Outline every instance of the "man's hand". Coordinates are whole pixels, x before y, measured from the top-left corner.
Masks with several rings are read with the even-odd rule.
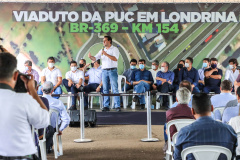
[[[81,85],[79,84],[74,85],[77,87],[75,88],[80,88]]]
[[[33,75],[29,74],[28,76],[32,77],[30,78],[32,79],[29,79],[24,76],[20,76],[20,77],[24,83],[26,88],[31,96],[33,93],[36,93],[35,85],[35,81],[34,80]]]
[[[103,50],[102,51],[102,55],[105,55],[106,57],[107,53]]]
[[[89,52],[88,56],[89,58],[92,57],[91,53]]]
[[[192,86],[192,90],[195,86],[194,84],[190,85]]]
[[[62,131],[59,130],[58,133],[58,135],[62,135]]]
[[[153,89],[153,90],[157,90],[157,86],[154,84],[152,85]]]
[[[216,67],[214,70],[213,68],[213,72],[217,71],[218,73],[218,69]]]
[[[172,84],[171,80],[169,80],[168,83],[171,84]]]
[[[205,84],[203,80],[199,80],[199,83],[202,83],[204,85]]]
[[[131,83],[127,81],[126,80],[126,84],[131,85]]]
[[[100,87],[97,87],[96,90],[96,92],[100,92]]]
[[[68,80],[68,86],[71,87],[73,83],[72,80]]]

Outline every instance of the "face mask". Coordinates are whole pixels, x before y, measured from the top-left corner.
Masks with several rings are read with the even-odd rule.
[[[234,68],[233,65],[229,65],[229,69],[232,70]]]
[[[161,71],[164,72],[165,72],[165,67],[161,67]]]
[[[152,65],[152,69],[155,70],[156,68],[156,66],[154,65]]]
[[[213,69],[217,68],[217,64],[211,64],[211,66]]]
[[[54,66],[54,63],[48,63],[48,67],[51,68],[55,67]]]
[[[207,63],[203,63],[202,68],[206,68],[207,67]]]
[[[77,69],[77,67],[71,67],[71,71],[76,71]]]
[[[94,67],[94,63],[91,63],[91,67],[93,68]]]
[[[140,64],[139,67],[140,69],[144,69],[144,64]]]
[[[178,64],[178,68],[183,68],[183,64]]]
[[[189,67],[189,63],[185,63],[185,67],[188,68]]]
[[[29,69],[26,65],[25,67],[25,71],[28,71]]]
[[[84,66],[84,64],[79,64],[80,68],[83,68]]]
[[[129,66],[132,68],[130,69],[135,69],[137,67],[133,65]]]

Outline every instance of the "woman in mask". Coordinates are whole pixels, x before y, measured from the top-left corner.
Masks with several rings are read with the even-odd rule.
[[[238,65],[237,59],[233,58],[229,60],[229,66],[225,73],[225,80],[228,80],[232,82],[233,85],[234,83],[237,78],[239,74],[239,70],[236,69]],[[232,87],[232,92],[234,92],[234,84]]]

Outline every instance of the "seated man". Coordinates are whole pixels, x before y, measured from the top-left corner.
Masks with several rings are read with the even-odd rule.
[[[204,71],[205,79],[205,88],[204,86],[203,91],[204,93],[215,92],[216,94],[220,94],[220,87],[222,75],[222,70],[218,68],[217,67],[218,60],[215,58],[211,58],[210,63],[211,61],[211,68],[207,69]]]
[[[176,145],[175,143],[174,158],[174,160],[182,160],[181,155],[181,153],[185,148],[193,146],[202,145],[215,145],[225,147],[229,149],[232,153],[234,158],[235,154],[235,150],[237,145],[237,135],[231,126],[222,123],[214,120],[210,117],[211,113],[213,110],[209,96],[205,93],[194,94],[193,97],[192,104],[193,108],[191,109],[194,116],[197,120],[191,124],[182,128],[178,133]],[[194,159],[192,154],[188,154],[187,159]],[[226,159],[225,155],[221,154],[219,158],[222,159]]]
[[[25,74],[29,74],[33,75],[34,79],[37,83],[38,85],[39,83],[39,75],[37,71],[33,69],[32,68],[32,62],[29,60],[27,60],[27,62],[26,60],[24,64],[25,68],[25,69],[23,73]]]
[[[48,65],[48,67],[42,70],[41,79],[41,85],[42,85],[47,81],[53,82],[51,83],[54,85],[53,90],[54,91],[53,94],[62,94],[62,90],[60,86],[62,83],[62,75],[60,70],[53,65],[55,65],[55,61],[54,57],[49,57],[47,61]],[[40,86],[38,89],[38,94],[41,95],[43,94],[42,90],[42,86]],[[60,97],[53,97],[58,99]]]
[[[77,69],[77,62],[75,61],[71,61],[70,64],[70,68],[71,70],[66,73],[66,79],[63,79],[63,84],[67,90],[67,91],[73,93],[71,94],[75,94],[82,91],[81,87],[85,86],[84,85],[84,72],[80,70]],[[72,97],[72,106],[68,109],[71,110],[76,110],[76,101],[77,95],[73,96]]]
[[[180,60],[178,64],[176,69],[173,70],[174,74],[174,79],[173,84],[174,88],[173,92],[176,93],[176,92],[179,88],[179,83],[180,85],[179,78],[179,71],[186,66],[183,65],[185,65],[185,61],[184,60]]]
[[[156,81],[157,79],[157,90],[162,93],[167,93],[173,90],[173,85],[172,85],[174,78],[174,73],[171,71],[169,71],[169,63],[165,61],[161,65],[161,69],[157,74]],[[168,96],[158,96],[160,97],[156,100],[159,102],[160,102],[160,98],[163,97],[163,106],[167,108],[167,110],[169,105],[168,102]]]
[[[210,62],[209,58],[204,58],[203,61],[202,69],[201,67],[198,71],[199,75],[198,87],[200,91],[201,90],[202,91],[204,87],[205,83],[204,84],[204,79],[205,75],[204,77],[204,71],[210,67]]]
[[[154,60],[152,63],[152,68],[148,71],[150,71],[153,77],[154,83],[152,85],[151,89],[156,90],[157,90],[157,84],[156,80],[157,74],[160,70],[159,67],[159,61],[158,60]]]
[[[56,119],[58,119],[59,124],[57,125],[60,125],[58,133],[61,135],[63,130],[68,126],[70,122],[70,118],[63,103],[59,100],[52,97],[51,94],[52,96],[54,86],[53,86],[52,82],[48,81],[46,81],[43,85],[42,89],[43,93],[43,97],[44,97],[48,100],[50,109],[54,109],[59,111],[59,117],[55,117],[58,115],[52,114],[51,118],[51,122],[50,123],[53,128],[57,127],[56,126]]]
[[[151,86],[153,82],[153,78],[151,72],[145,69],[145,61],[144,59],[140,59],[139,62],[139,69],[138,69],[132,73],[131,82],[132,85],[134,85],[134,89],[136,92],[137,93],[145,93],[145,92],[150,90],[150,86]],[[142,96],[135,96],[133,99],[134,102],[138,102],[139,98],[140,100],[141,109],[145,109],[145,99],[144,95],[140,95]]]
[[[193,60],[191,57],[187,57],[185,61],[185,67],[179,71],[179,83],[184,80],[185,80],[189,81],[192,85],[193,92],[192,90],[192,92],[193,94],[198,93],[200,92],[198,86],[199,75],[197,70],[193,67],[192,68]]]
[[[99,92],[101,91],[102,93],[102,70],[100,64],[100,59],[96,61],[93,61],[92,64],[92,68],[91,68],[86,72],[85,76],[88,77],[88,85],[84,86],[84,92],[88,93],[93,92]],[[85,96],[84,99],[84,108],[87,109],[88,109],[88,96]]]
[[[127,77],[126,78],[126,86],[125,90],[127,91],[131,89],[133,89],[133,85],[131,85],[131,76],[133,71],[137,70],[136,66],[137,64],[137,60],[135,59],[131,59],[130,64],[130,68],[124,71],[123,76]]]
[[[229,80],[232,82],[232,86],[233,85],[239,74],[239,70],[236,69],[236,68],[238,65],[237,59],[233,58],[229,60],[229,67],[226,71],[225,74],[225,80]],[[232,92],[234,92],[234,85],[233,88]]]
[[[222,119],[219,120],[222,120],[223,123],[227,123],[231,120],[230,119],[239,115],[239,107],[238,100],[236,99],[231,101],[230,101],[226,104],[226,108],[225,106],[222,116]],[[217,112],[219,114],[220,116],[220,112]],[[216,115],[216,111],[215,114]]]

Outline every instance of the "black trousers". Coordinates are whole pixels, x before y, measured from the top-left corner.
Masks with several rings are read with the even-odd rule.
[[[173,91],[173,85],[172,85],[167,82],[163,83],[162,85],[158,85],[157,88],[158,91],[162,93],[167,93]],[[163,106],[168,106],[168,101],[169,103],[168,98],[168,96],[165,95],[161,97],[163,97]]]

